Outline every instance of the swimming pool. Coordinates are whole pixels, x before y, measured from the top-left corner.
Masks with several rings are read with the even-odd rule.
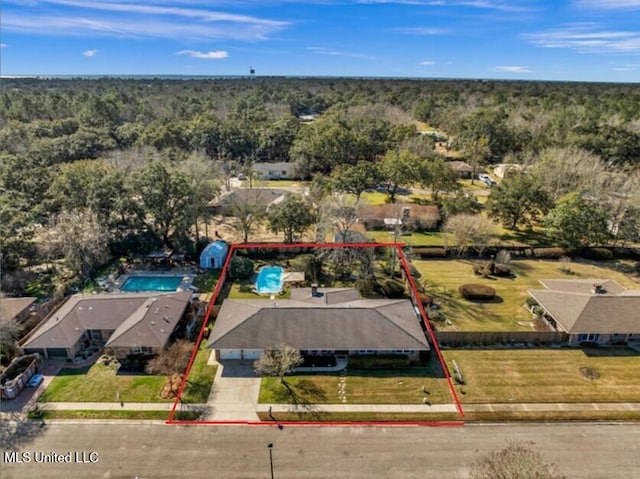
[[[131,276],[118,288],[122,291],[130,292],[149,291],[176,291],[183,282],[184,280],[182,276]]]
[[[259,294],[276,294],[281,292],[283,288],[283,281],[282,277],[284,272],[284,268],[277,266],[268,266],[260,269],[256,282],[256,289]]]

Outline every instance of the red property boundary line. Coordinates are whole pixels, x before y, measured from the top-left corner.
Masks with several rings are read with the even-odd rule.
[[[165,424],[174,425],[242,425],[265,426],[284,425],[306,427],[349,426],[355,425],[364,426],[404,427],[411,426],[451,427],[464,425],[464,421],[319,421],[315,422],[307,421],[279,421],[275,422],[257,421],[203,421],[175,419],[176,410],[186,386],[188,377],[196,357],[213,308],[225,282],[230,262],[237,250],[252,249],[286,249],[309,248],[368,248],[387,247],[396,248],[400,260],[430,339],[448,383],[451,393],[460,416],[464,419],[464,413],[453,383],[452,379],[436,340],[435,335],[429,323],[428,316],[419,298],[419,294],[414,280],[410,273],[409,264],[402,250],[404,243],[387,242],[385,243],[253,243],[231,244],[215,288],[210,299],[199,334],[176,397]]]

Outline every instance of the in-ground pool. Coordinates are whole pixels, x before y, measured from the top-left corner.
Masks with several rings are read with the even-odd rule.
[[[176,291],[181,284],[185,283],[183,276],[131,276],[118,288],[122,291],[132,292],[147,291]]]
[[[284,272],[284,268],[277,266],[267,266],[260,269],[256,282],[256,289],[259,294],[276,294],[281,292],[283,288],[283,281],[282,277]]]

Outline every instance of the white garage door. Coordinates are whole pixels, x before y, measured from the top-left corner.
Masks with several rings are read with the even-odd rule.
[[[237,349],[221,349],[220,352],[220,358],[221,360],[230,359],[241,359],[241,350]]]
[[[224,349],[220,351],[220,359],[236,359],[255,360],[260,358],[262,350],[252,349],[246,349],[242,350],[238,349]]]
[[[263,350],[250,349],[246,349],[242,351],[243,353],[243,357],[244,359],[255,360],[259,359],[261,355],[262,351]]]

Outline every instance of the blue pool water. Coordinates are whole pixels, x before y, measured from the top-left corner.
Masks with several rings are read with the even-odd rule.
[[[276,294],[281,292],[283,288],[283,281],[282,276],[285,270],[281,267],[275,266],[271,267],[264,267],[260,269],[256,282],[256,290],[261,294],[268,294],[272,293]]]
[[[131,276],[124,282],[120,288],[121,291],[135,292],[142,291],[176,291],[182,282],[183,280],[182,276]]]

